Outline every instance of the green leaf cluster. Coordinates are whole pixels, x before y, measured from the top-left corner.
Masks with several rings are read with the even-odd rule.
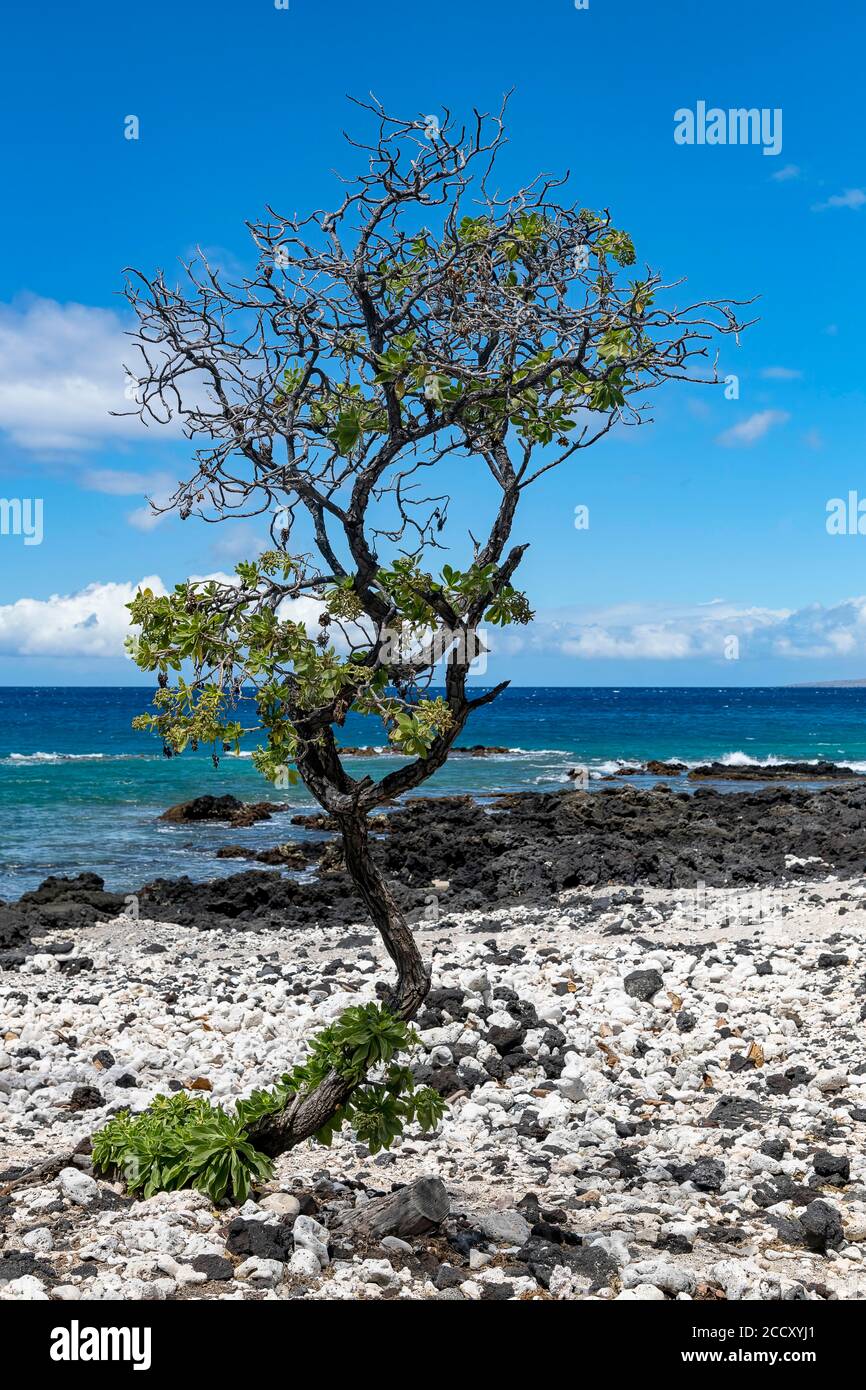
[[[389,741],[408,756],[425,758],[436,739],[449,731],[453,722],[452,714],[445,700],[440,696],[432,700],[422,699],[406,710],[395,705],[392,724],[389,730]]]
[[[184,1092],[155,1098],[148,1110],[138,1116],[122,1110],[92,1137],[92,1161],[96,1171],[122,1173],[130,1190],[146,1198],[157,1192],[191,1187],[204,1191],[216,1202],[231,1198],[237,1205],[245,1201],[254,1185],[272,1176],[272,1160],[255,1149],[250,1132],[256,1121],[281,1112],[292,1102],[308,1095],[334,1072],[353,1086],[347,1100],[314,1137],[327,1147],[344,1124],[351,1124],[358,1138],[374,1153],[390,1146],[408,1123],[416,1122],[426,1132],[436,1127],[444,1112],[444,1100],[433,1088],[416,1087],[411,1068],[395,1060],[417,1043],[417,1036],[408,1024],[374,1002],[346,1009],[335,1022],[313,1036],[308,1056],[272,1088],[257,1090],[236,1104],[233,1116],[203,1096],[191,1096]]]
[[[146,1198],[157,1192],[192,1187],[206,1192],[216,1203],[231,1195],[238,1204],[246,1200],[254,1183],[266,1180],[272,1173],[272,1162],[250,1144],[243,1121],[210,1104],[205,1097],[192,1097],[182,1092],[170,1096],[158,1095],[147,1111],[134,1117],[127,1109],[112,1117],[92,1140],[92,1161],[96,1171],[118,1171],[124,1176],[129,1190]]]
[[[416,1087],[411,1068],[394,1061],[399,1054],[407,1052],[417,1043],[417,1035],[409,1025],[374,1003],[348,1008],[336,1022],[315,1036],[308,1059],[281,1080],[288,1093],[313,1090],[332,1070],[356,1084],[349,1098],[315,1137],[327,1147],[344,1124],[350,1124],[360,1142],[367,1144],[373,1154],[389,1147],[408,1123],[417,1122],[424,1132],[434,1129],[444,1113],[444,1100],[432,1087]],[[376,1079],[368,1079],[371,1071],[380,1072]]]

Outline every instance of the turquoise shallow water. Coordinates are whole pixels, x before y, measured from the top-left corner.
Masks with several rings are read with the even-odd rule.
[[[207,792],[231,792],[244,799],[274,799],[302,810],[311,804],[302,787],[276,792],[254,770],[248,757],[224,757],[216,770],[206,753],[165,760],[156,739],[131,731],[131,718],[148,705],[149,689],[0,688],[0,897],[14,898],[50,873],[74,874],[88,868],[101,874],[111,888],[131,890],[156,874],[202,878],[238,871],[238,862],[215,859],[216,848],[227,843],[275,844],[293,833],[284,815],[242,831],[220,826],[189,828],[160,823],[157,818],[168,805]],[[866,688],[815,689],[555,688],[510,690],[473,716],[461,742],[507,747],[510,753],[489,758],[454,757],[427,785],[425,792],[489,794],[504,790],[552,789],[568,784],[567,771],[576,764],[586,764],[595,785],[622,765],[656,758],[698,762],[713,759],[760,764],[769,759],[823,759],[849,763],[866,772]],[[348,722],[342,740],[351,745],[381,745],[382,728],[357,718]],[[391,758],[352,759],[351,772],[379,776],[398,762]]]

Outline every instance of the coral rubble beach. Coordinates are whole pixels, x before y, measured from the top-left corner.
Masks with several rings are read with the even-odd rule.
[[[390,965],[353,895],[325,817],[307,818],[308,837],[272,859],[210,884],[160,880],[114,895],[93,875],[49,882],[0,912],[0,1189],[26,1166],[78,1147],[75,1162],[0,1197],[0,1299],[735,1299],[854,1299],[866,1297],[866,946],[866,784],[845,778],[823,789],[779,782],[759,790],[613,788],[506,796],[482,806],[466,797],[419,800],[395,809],[376,824],[378,854],[433,966],[433,987],[420,1017],[416,1074],[448,1098],[444,1122],[430,1137],[411,1132],[389,1152],[372,1156],[346,1132],[328,1150],[308,1143],[279,1159],[273,1181],[240,1209],[215,1209],[204,1194],[187,1191],[138,1200],[88,1171],[86,1139],[118,1108],[144,1109],[156,1094],[196,1085],[223,1103],[273,1081],[300,1056],[305,1038],[349,1005],[373,998]],[[426,1233],[365,1233],[355,1218],[368,1201],[425,1177],[444,1187],[447,1211]],[[255,820],[226,805],[226,820],[244,826]]]

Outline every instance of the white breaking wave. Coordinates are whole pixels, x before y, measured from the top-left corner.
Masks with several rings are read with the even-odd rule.
[[[63,753],[38,751],[30,754],[25,754],[14,752],[4,758],[0,758],[0,764],[21,766],[54,764],[67,762],[90,761],[122,761],[152,757],[156,755],[125,753],[121,754],[91,753]]]
[[[705,765],[710,762],[714,761],[726,766],[766,768],[788,763],[800,763],[806,766],[815,765],[820,762],[828,762],[840,767],[845,767],[855,771],[866,771],[866,761],[860,761],[847,758],[809,758],[796,756],[772,755],[763,758],[755,757],[738,750],[715,758],[710,757],[694,762],[686,762],[689,768]],[[681,761],[676,758],[670,761]]]
[[[866,772],[866,761],[847,758],[833,758],[829,757],[811,758],[794,755],[781,755],[773,754],[762,757],[747,754],[739,749],[719,755],[709,754],[697,759],[681,757],[675,754],[652,760],[673,764],[679,764],[687,771],[715,763],[728,767],[753,767],[757,770],[793,763],[809,766],[827,762],[858,772]],[[605,776],[615,776],[629,770],[644,772],[647,760],[621,759],[611,759],[602,762],[589,764],[590,779]]]

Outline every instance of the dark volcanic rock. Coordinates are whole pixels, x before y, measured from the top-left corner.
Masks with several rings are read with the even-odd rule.
[[[807,1247],[821,1254],[828,1248],[835,1248],[843,1242],[843,1228],[841,1218],[837,1209],[821,1199],[817,1199],[805,1207],[799,1218]]]
[[[289,1225],[267,1223],[260,1220],[248,1220],[238,1216],[229,1225],[226,1246],[230,1253],[245,1256],[255,1256],[282,1261],[289,1259],[294,1247],[291,1229]]]
[[[522,1044],[526,1036],[526,1029],[517,1026],[507,1027],[493,1025],[489,1030],[486,1039],[502,1056],[512,1052]]]
[[[815,875],[815,861],[841,876],[861,874],[866,855],[866,784],[855,778],[839,778],[838,784],[817,788],[779,784],[754,791],[725,792],[706,787],[673,795],[669,788],[606,787],[596,792],[509,793],[484,806],[467,796],[415,798],[372,820],[376,856],[403,911],[423,914],[435,879],[447,881],[447,888],[435,890],[442,910],[485,909],[521,900],[546,904],[563,889],[617,883],[670,887],[759,885]],[[249,851],[275,866],[272,871],[251,870],[208,883],[158,879],[138,893],[142,916],[198,927],[349,925],[367,918],[344,867],[328,816],[304,814],[291,820],[330,838]],[[51,926],[79,926],[123,910],[123,897],[105,893],[102,881],[91,874],[73,880],[51,879],[16,905],[0,904],[0,953],[29,951],[33,932]],[[248,807],[231,797],[203,797],[167,812],[180,823],[271,814],[286,808],[279,801]],[[301,882],[278,870],[316,867],[318,878]],[[809,862],[786,864],[786,855]]]
[[[720,1099],[707,1119],[705,1124],[733,1130],[742,1127],[753,1128],[765,1118],[768,1112],[767,1108],[748,1098],[723,1095]]]
[[[786,1151],[786,1141],[779,1139],[772,1139],[761,1144],[760,1148],[760,1152],[765,1155],[777,1160],[781,1160],[784,1156]]]
[[[208,1280],[220,1281],[231,1280],[234,1276],[234,1267],[228,1259],[215,1255],[198,1255],[191,1262],[192,1268],[197,1272],[205,1274]]]
[[[725,1164],[718,1160],[706,1158],[698,1161],[694,1166],[690,1174],[690,1181],[702,1191],[720,1191],[725,1180]]]
[[[79,1085],[74,1088],[69,1104],[70,1110],[77,1111],[99,1108],[105,1104],[104,1097],[97,1088],[89,1085]]]
[[[313,860],[321,855],[322,845],[303,842],[289,842],[258,851],[255,847],[234,844],[220,847],[216,852],[216,857],[223,859],[236,858],[253,860],[257,862],[298,871],[306,869]]]
[[[445,1262],[439,1268],[434,1279],[434,1284],[437,1290],[441,1290],[458,1287],[468,1276],[468,1271],[455,1267]]]
[[[842,953],[821,953],[818,958],[817,965],[819,969],[831,969],[840,967],[848,964],[848,957]]]
[[[279,803],[266,802],[247,804],[230,794],[219,796],[205,795],[169,808],[160,816],[161,820],[184,823],[208,821],[225,821],[234,826],[247,826],[257,821],[270,819],[273,813],[287,808]]]
[[[620,768],[614,774],[610,774],[605,780],[610,780],[633,776],[642,776],[646,775],[664,777],[678,777],[687,771],[687,765],[677,761],[666,761],[651,759],[645,764]]]
[[[850,1162],[846,1155],[837,1155],[824,1151],[819,1151],[814,1154],[812,1162],[816,1175],[840,1185],[847,1182],[850,1178]]]
[[[346,874],[329,876],[323,881],[302,884],[275,871],[250,870],[206,883],[195,883],[186,877],[176,880],[158,879],[142,888],[139,895],[140,911],[146,917],[205,929],[225,927],[241,928],[266,926],[287,928],[326,925],[342,925],[365,920],[365,909],[354,893],[352,885]]]
[[[691,780],[719,780],[756,782],[801,780],[806,781],[847,781],[856,780],[862,776],[849,767],[827,761],[818,761],[814,763],[802,762],[789,762],[757,767],[753,765],[731,765],[715,762],[693,768],[688,775]]]
[[[27,1276],[32,1276],[43,1280],[56,1281],[55,1271],[50,1265],[30,1252],[26,1252],[7,1248],[0,1256],[0,1281],[3,1282]]]
[[[566,1265],[574,1274],[588,1279],[593,1287],[605,1287],[618,1276],[619,1268],[612,1256],[597,1246],[578,1246],[566,1245],[533,1237],[517,1252],[516,1259],[527,1266],[532,1274],[544,1288],[548,1287],[553,1270],[556,1265]]]
[[[624,980],[624,989],[627,994],[644,1002],[649,1002],[663,986],[663,980],[661,974],[655,970],[639,970],[627,975]]]
[[[89,926],[117,915],[125,909],[126,895],[105,891],[104,880],[94,873],[82,873],[75,878],[49,877],[36,889],[26,893],[14,904],[0,902],[0,964],[13,965],[21,962],[12,958],[13,953],[19,953],[21,960],[35,951],[48,951],[56,954],[72,950],[71,942],[55,942],[39,940],[45,933]],[[69,973],[78,973],[91,967],[93,962],[82,957],[76,964],[68,963]]]

